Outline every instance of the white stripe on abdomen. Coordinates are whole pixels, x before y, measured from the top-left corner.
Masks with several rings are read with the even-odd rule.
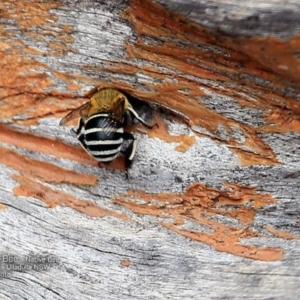
[[[105,128],[93,128],[85,130],[81,133],[84,133],[86,135],[91,133],[100,132],[109,132],[107,133],[112,132],[123,133],[124,131],[125,130],[121,127],[122,128],[109,128],[103,127]]]
[[[113,145],[122,144],[123,142],[123,138],[119,138],[118,140],[95,140],[87,141],[87,140],[85,141],[86,145],[90,146],[97,145]]]
[[[100,151],[102,150],[98,151],[93,151],[89,150],[90,154],[94,155],[92,156],[106,155],[104,156],[115,154],[119,152],[120,152],[121,148],[121,146],[118,147],[118,148],[110,150]]]

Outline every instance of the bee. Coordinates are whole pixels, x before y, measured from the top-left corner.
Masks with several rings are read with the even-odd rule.
[[[143,120],[133,108],[128,99],[122,92],[112,88],[103,88],[96,92],[90,99],[90,101],[73,110],[60,121],[60,125],[64,125],[71,120],[79,117],[78,127],[75,133],[80,143],[84,150],[98,161],[105,163],[109,163],[121,154],[125,156],[126,177],[128,180],[128,170],[133,160],[136,151],[137,141],[132,133],[124,131],[124,126],[126,126],[130,117],[137,120],[147,128],[151,128],[157,124],[149,125]],[[126,149],[122,150],[123,142],[128,139],[130,142]]]

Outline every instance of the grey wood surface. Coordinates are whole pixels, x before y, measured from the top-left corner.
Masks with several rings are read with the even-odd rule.
[[[267,36],[271,35],[286,39],[298,34],[300,29],[299,24],[300,9],[298,1],[293,0],[283,1],[279,0],[267,1],[256,0],[250,1],[243,0],[239,1],[229,0],[222,1],[216,0],[209,1],[201,0],[192,0],[188,1],[182,0],[174,0],[170,1],[164,0],[157,1],[174,11],[181,13],[191,20],[214,30],[218,30],[227,34],[234,35],[243,35],[250,36],[254,35]]]
[[[274,104],[242,106],[236,98],[223,94],[223,90],[238,87],[253,100],[258,89],[247,87],[237,80],[235,84],[190,74],[189,70],[177,76],[175,67],[164,65],[157,56],[157,62],[128,55],[128,43],[138,48],[136,43],[138,36],[155,45],[166,42],[155,37],[143,36],[123,11],[134,5],[144,5],[150,10],[153,2],[95,1],[38,2],[34,0],[21,2],[7,1],[0,4],[0,87],[1,107],[0,212],[0,299],[298,299],[300,295],[299,237],[300,185],[300,134],[295,124],[294,131],[284,123],[281,128],[264,132],[260,126],[269,125],[265,114],[274,113]],[[155,110],[168,126],[169,134],[180,137],[176,142],[168,142],[162,136],[163,122],[151,137],[139,130],[134,133],[138,139],[138,150],[127,182],[123,170],[99,167],[80,150],[69,126],[61,127],[58,122],[69,110],[82,104],[87,93],[96,86],[106,84],[122,88],[145,100],[148,92],[151,101],[167,105],[163,98],[173,98],[167,84],[177,80],[182,90],[199,86],[207,91],[206,96],[190,99],[196,110],[199,103],[217,115],[227,119],[236,131],[229,132],[225,123],[211,132],[201,123],[183,122],[168,111]],[[203,16],[198,23],[226,33],[246,35],[256,34],[286,38],[298,34],[300,5],[295,1],[238,1],[172,1],[166,5],[194,21]],[[243,141],[252,130],[279,163],[243,165],[230,140]],[[220,195],[212,199],[211,207],[191,206],[201,210],[198,219],[190,215],[171,214],[173,208],[184,209],[177,203],[172,206],[169,201],[182,197],[190,186],[199,182],[207,187],[203,193]],[[292,99],[288,108],[278,102],[279,113],[299,112],[299,91],[296,82],[286,81],[283,87],[252,74],[248,82],[256,84],[266,93],[276,90],[283,99]],[[223,190],[231,190],[225,182],[246,188],[227,199],[236,199],[252,186],[256,191],[248,191],[250,201],[238,205],[223,205],[221,209],[234,212],[240,208],[253,212],[253,221],[242,223],[237,211],[237,217],[213,212]],[[174,150],[181,142],[180,136],[195,136],[195,142],[184,152]],[[229,246],[223,236],[223,232],[239,237]],[[147,213],[146,200],[141,191],[146,191],[153,199]],[[170,36],[167,40],[179,44],[187,50],[186,44],[180,44],[181,37]],[[160,99],[156,88],[165,83],[164,93]],[[209,52],[217,51],[215,45],[207,45]],[[239,247],[251,252],[248,256],[240,252]],[[260,21],[260,26],[253,28],[253,19]],[[202,232],[198,240],[191,235],[195,232]],[[180,223],[184,219],[184,227],[176,226],[175,218]],[[260,194],[266,202],[259,208]],[[126,194],[129,189],[140,194]],[[62,174],[60,168],[70,170]],[[48,163],[39,165],[36,160]],[[261,160],[273,159],[271,155]],[[257,145],[257,153],[263,153]]]

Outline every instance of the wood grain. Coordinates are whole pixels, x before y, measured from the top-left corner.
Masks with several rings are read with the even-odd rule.
[[[300,65],[299,4],[295,1],[230,1],[141,1],[45,1],[29,0],[18,2],[8,0],[0,3],[0,177],[0,299],[298,299],[300,292],[299,242],[300,146],[300,102],[299,89]],[[71,126],[59,126],[59,120],[70,111],[86,102],[95,90],[102,87],[118,88],[145,102],[133,101],[142,116],[156,121],[158,126],[148,130],[139,125],[128,127],[138,138],[138,150],[126,181],[122,157],[102,168],[82,150],[70,130]]]

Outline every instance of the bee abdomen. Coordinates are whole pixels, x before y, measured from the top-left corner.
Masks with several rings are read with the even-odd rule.
[[[122,127],[115,121],[107,117],[102,115],[98,115],[88,119],[79,134],[78,137],[86,151],[94,157],[99,161],[104,162],[109,162],[115,159],[118,155],[121,150],[123,142],[123,135],[124,131]]]

